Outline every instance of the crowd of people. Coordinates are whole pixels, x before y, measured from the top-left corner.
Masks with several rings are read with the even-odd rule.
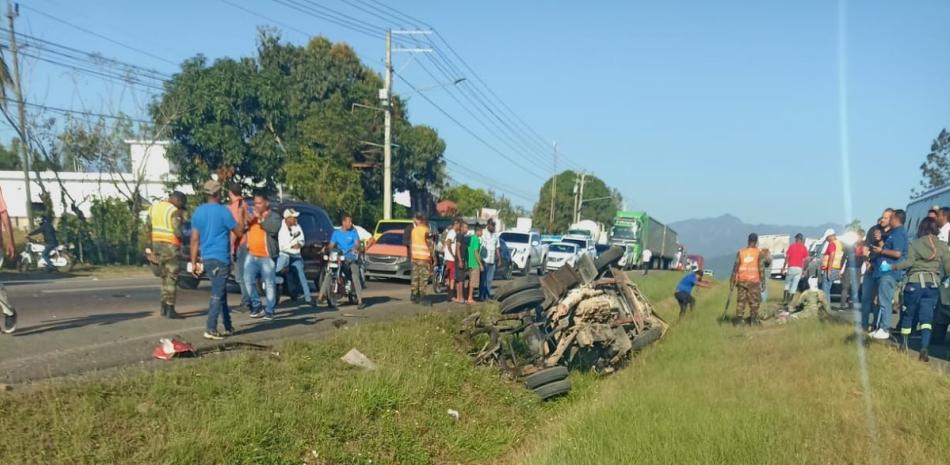
[[[785,252],[783,271],[785,278],[783,299],[778,318],[785,319],[800,312],[860,311],[859,323],[869,338],[877,340],[895,340],[902,350],[906,350],[910,335],[916,330],[921,337],[920,360],[929,361],[928,350],[934,330],[939,328],[941,340],[946,334],[946,316],[950,311],[950,208],[934,206],[910,234],[906,227],[906,214],[904,210],[887,208],[876,223],[866,231],[859,229],[849,231],[839,237],[833,229],[827,230],[819,245],[808,251],[803,234],[797,234],[794,241]],[[760,324],[759,308],[766,298],[769,251],[758,248],[758,235],[749,234],[747,246],[738,251],[730,281],[737,293],[737,304],[733,323]],[[841,282],[839,307],[832,308],[832,288],[836,282]],[[899,314],[897,325],[892,324],[892,315]],[[935,319],[942,324],[935,328]]]

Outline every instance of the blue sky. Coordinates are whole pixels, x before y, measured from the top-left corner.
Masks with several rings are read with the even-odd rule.
[[[835,1],[552,2],[462,2],[404,1],[387,3],[434,26],[499,97],[546,140],[556,141],[572,166],[585,166],[622,192],[630,209],[646,209],[665,221],[733,213],[748,222],[807,224],[848,221],[844,205],[850,193],[855,216],[867,223],[885,206],[903,206],[920,178],[918,168],[935,134],[950,123],[950,27],[950,2],[940,0],[907,2],[876,0],[847,2],[844,15],[845,61],[851,188],[846,190],[841,160],[839,96],[838,5]],[[171,73],[175,66],[70,28],[36,13],[47,12],[175,63],[199,53],[213,57],[253,55],[256,27],[270,22],[216,0],[160,2],[35,0],[25,1],[17,29],[37,37]],[[109,112],[119,108],[136,113],[148,95],[127,90],[41,63],[27,64],[28,99],[49,105]],[[448,144],[447,157],[489,176],[496,187],[533,197],[543,181],[510,165],[417,95],[410,98],[411,120],[436,127]],[[383,42],[267,0],[228,0],[301,30],[352,44],[371,66],[382,70]],[[462,90],[441,88],[425,92],[427,96],[499,150],[516,159],[525,155],[475,121],[449,94]],[[396,55],[396,67],[417,88],[437,84],[418,63],[436,69],[423,58],[409,64],[407,55]],[[376,24],[388,25],[351,5],[373,5],[360,0],[320,0],[313,2]],[[450,166],[454,178],[484,187],[484,180]],[[306,36],[284,28],[285,39],[302,44]],[[409,84],[397,79],[396,92],[409,93]],[[464,75],[462,86],[477,84],[474,76]],[[546,151],[535,138],[532,153]]]

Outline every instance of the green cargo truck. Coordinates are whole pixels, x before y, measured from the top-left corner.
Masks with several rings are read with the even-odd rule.
[[[611,231],[610,244],[624,247],[626,252],[620,264],[628,269],[633,267],[639,263],[643,248],[648,248],[652,252],[651,269],[669,269],[674,260],[677,249],[677,233],[673,230],[651,217],[645,212],[618,211],[615,216]]]

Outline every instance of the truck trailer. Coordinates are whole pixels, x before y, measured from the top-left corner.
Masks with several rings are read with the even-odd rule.
[[[647,248],[652,252],[651,269],[669,269],[674,260],[678,248],[677,232],[653,218],[645,212],[618,211],[615,216],[611,233],[610,244],[623,247],[627,250],[620,265],[630,268],[639,263],[642,251]]]

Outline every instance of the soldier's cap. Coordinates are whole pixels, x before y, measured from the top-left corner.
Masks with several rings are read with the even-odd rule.
[[[207,180],[203,185],[203,189],[205,193],[211,195],[215,195],[220,194],[221,188],[220,183],[214,180]]]
[[[291,217],[296,218],[301,214],[294,209],[292,208],[287,208],[283,213],[283,217],[284,219],[291,218]]]

